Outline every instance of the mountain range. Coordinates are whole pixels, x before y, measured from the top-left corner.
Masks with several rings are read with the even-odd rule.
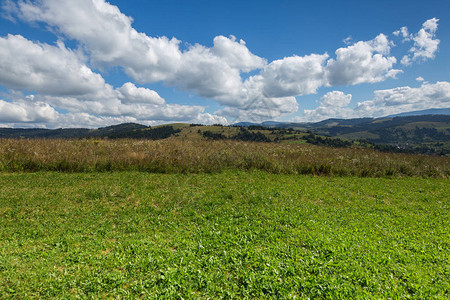
[[[421,115],[415,112],[380,118],[330,119],[313,123],[270,122],[256,123],[238,123],[230,126],[214,125],[205,126],[198,124],[170,124],[151,127],[134,123],[127,123],[95,129],[77,128],[44,129],[36,128],[29,129],[17,128],[0,128],[0,138],[110,138],[134,138],[155,140],[168,138],[191,139],[218,137],[231,138],[238,136],[237,126],[247,128],[248,133],[260,135],[258,140],[289,142],[294,142],[305,134],[312,133],[319,136],[338,138],[344,140],[363,140],[378,144],[384,144],[406,147],[428,147],[438,150],[450,151],[450,109],[422,111],[425,113],[432,112],[441,114],[429,114]],[[204,131],[210,132],[205,136]],[[265,135],[267,139],[261,137]]]

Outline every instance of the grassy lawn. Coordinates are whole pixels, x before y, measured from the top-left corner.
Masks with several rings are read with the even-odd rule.
[[[381,178],[323,177],[271,174],[264,172],[226,171],[214,174],[151,174],[142,172],[76,173],[39,172],[35,173],[0,173],[0,298],[140,298],[334,298],[350,299],[387,298],[448,299],[450,294],[450,187],[448,179],[425,178]]]

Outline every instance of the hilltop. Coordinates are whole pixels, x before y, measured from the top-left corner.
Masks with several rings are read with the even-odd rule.
[[[152,127],[134,123],[127,123],[95,129],[77,128],[44,129],[38,128],[27,129],[13,128],[0,128],[0,138],[78,139],[87,138],[130,138],[156,140],[163,139],[192,140],[226,140],[224,139],[247,141],[287,143],[307,143],[337,147],[362,146],[386,151],[436,154],[448,154],[450,150],[450,115],[418,115],[379,118],[341,119],[330,119],[314,123],[300,123],[264,122],[260,124],[250,123],[239,123],[229,126],[176,123],[156,126]]]

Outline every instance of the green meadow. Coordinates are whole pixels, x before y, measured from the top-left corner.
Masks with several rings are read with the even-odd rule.
[[[401,176],[376,178],[317,176],[294,174],[278,174],[257,170],[225,170],[215,173],[161,174],[133,171],[65,173],[61,172],[0,172],[0,299],[88,298],[173,299],[247,298],[326,299],[450,299],[450,187],[448,179]]]

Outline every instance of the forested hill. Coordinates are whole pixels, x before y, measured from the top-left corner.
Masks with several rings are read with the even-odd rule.
[[[450,115],[422,115],[416,116],[395,117],[374,119],[369,118],[355,119],[330,119],[315,123],[293,123],[265,122],[260,124],[248,123],[235,124],[231,126],[191,124],[178,123],[151,127],[133,123],[128,123],[95,129],[78,128],[56,129],[34,129],[0,128],[0,138],[61,138],[66,139],[77,138],[128,138],[156,140],[170,138],[196,141],[200,139],[215,140],[234,140],[264,142],[299,143],[309,143],[335,147],[346,147],[354,145],[383,146],[388,146],[389,151],[398,150],[417,153],[450,153]]]
[[[330,136],[353,139],[366,139],[378,143],[414,143],[443,142],[450,141],[450,115],[424,115],[422,116],[413,116],[386,118],[375,119],[351,125],[345,120],[341,121],[337,120],[324,125],[311,128],[313,132]]]
[[[154,140],[167,138],[178,132],[171,126],[160,126],[153,128],[143,125],[132,123],[125,123],[122,124],[95,129],[77,128],[53,129],[30,129],[8,128],[0,128],[0,138],[61,138],[65,139],[76,138],[133,138],[152,139]]]

